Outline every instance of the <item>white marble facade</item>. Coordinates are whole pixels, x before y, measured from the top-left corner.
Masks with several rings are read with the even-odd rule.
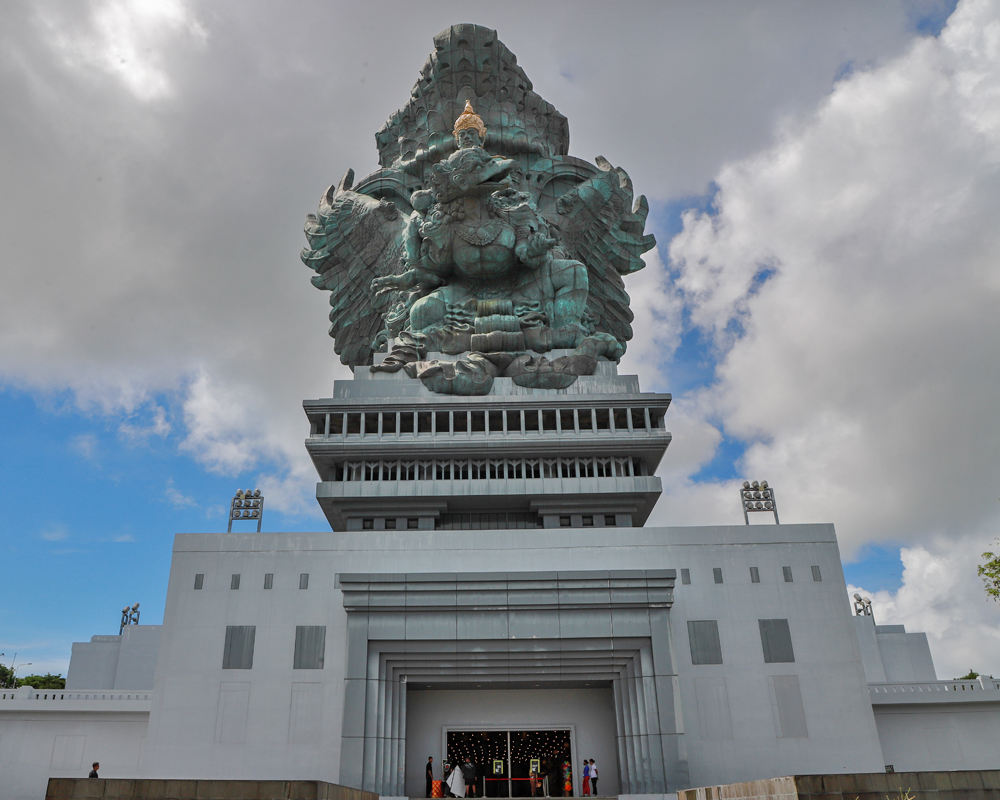
[[[179,534],[175,539],[163,626],[142,626],[75,645],[65,692],[0,691],[0,800],[41,800],[48,776],[85,776],[91,761],[101,760],[103,777],[317,779],[370,789],[386,796],[423,796],[423,766],[429,755],[442,764],[445,731],[473,726],[571,729],[574,758],[595,757],[601,765],[602,794],[661,794],[684,788],[795,774],[994,767],[1000,693],[993,681],[936,681],[926,637],[851,614],[833,525],[803,524],[655,528],[642,525],[661,486],[654,473],[670,439],[663,422],[669,396],[639,393],[635,378],[618,377],[611,364],[567,390],[530,392],[498,382],[491,396],[471,399],[432,396],[416,382],[362,375],[336,386],[331,399],[308,402],[309,448],[321,477],[317,495],[335,530],[311,533]]]

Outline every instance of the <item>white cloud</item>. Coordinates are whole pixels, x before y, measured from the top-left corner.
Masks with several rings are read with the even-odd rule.
[[[135,541],[134,537],[130,534],[124,534],[114,537],[113,541],[117,543],[126,543]]]
[[[69,532],[65,525],[61,524],[52,524],[43,528],[39,534],[41,538],[47,541],[63,541],[69,538]]]
[[[207,33],[185,0],[91,0],[86,21],[59,12],[64,10],[57,6],[41,4],[35,10],[46,31],[49,43],[68,68],[78,71],[91,70],[117,79],[137,98],[144,101],[158,100],[170,95],[173,89],[164,53],[177,38],[183,38],[197,44],[205,43]]]
[[[939,680],[957,678],[971,670],[1000,677],[1000,607],[987,596],[977,574],[982,552],[988,548],[989,539],[985,537],[969,537],[961,540],[936,541],[926,546],[905,547],[900,551],[903,564],[902,585],[896,592],[883,591],[869,592],[862,587],[848,586],[849,593],[858,592],[872,598],[876,624],[904,624],[910,632],[922,631],[927,633]]]
[[[300,399],[330,395],[331,378],[346,376],[326,335],[327,298],[308,284],[309,271],[298,262],[302,222],[325,187],[352,166],[362,175],[377,164],[371,135],[405,101],[438,31],[468,16],[464,3],[444,2],[423,6],[419,21],[397,12],[383,14],[375,31],[371,6],[308,0],[292,15],[281,5],[226,0],[208,5],[178,0],[103,0],[66,4],[39,0],[12,13],[0,34],[0,122],[6,134],[0,161],[9,190],[0,215],[0,240],[9,269],[0,301],[0,381],[34,391],[71,391],[79,407],[113,416],[145,414],[152,397],[176,394],[183,402],[184,450],[213,471],[264,470],[261,481],[275,481],[269,508],[298,508],[315,478],[301,443],[306,429]],[[703,189],[723,159],[752,151],[765,141],[780,113],[814,104],[844,60],[872,61],[899,52],[910,37],[904,3],[860,8],[737,8],[725,16],[699,6],[644,6],[618,15],[611,31],[602,5],[555,4],[479,8],[477,22],[495,27],[529,72],[537,91],[570,117],[575,153],[591,160],[599,151],[631,171],[638,190],[660,198]],[[626,365],[653,382],[660,376],[655,360],[677,345],[679,308],[653,254],[649,268],[629,279],[639,330]],[[120,433],[131,438],[166,435],[166,414],[149,423],[126,419]],[[374,40],[392,59],[370,57]]]
[[[315,484],[315,471],[302,443],[308,428],[303,414],[301,419],[286,412],[276,416],[269,397],[260,393],[259,388],[242,377],[225,385],[203,369],[187,388],[183,403],[185,423],[188,433],[180,448],[190,453],[210,471],[233,475],[251,470],[263,463],[278,465],[280,472],[266,471],[257,476],[257,487],[264,491],[268,509],[319,516],[319,511],[312,496]],[[277,388],[290,407],[294,401],[295,387],[286,385]]]
[[[682,328],[682,300],[670,282],[658,248],[654,248],[644,255],[645,267],[627,278],[627,289],[634,318],[632,325],[634,336],[620,365],[620,373],[625,374],[634,373],[639,375],[641,384],[648,390],[664,385],[663,367],[672,357],[680,343]]]
[[[165,437],[172,429],[167,417],[165,409],[154,403],[151,409],[151,420],[148,414],[143,414],[148,424],[134,424],[129,421],[119,424],[119,432],[122,437],[133,443],[140,443],[152,436]]]
[[[97,437],[93,434],[80,434],[71,438],[69,442],[69,448],[87,460],[92,460],[96,457],[97,443]]]
[[[720,353],[716,385],[699,397],[701,419],[719,421],[728,434],[751,443],[739,467],[750,478],[766,478],[778,488],[784,522],[834,520],[846,557],[865,541],[927,542],[937,535],[954,536],[1000,524],[995,501],[996,454],[1000,449],[994,399],[1000,394],[1000,230],[995,221],[1000,195],[1000,7],[974,0],[960,4],[940,38],[918,39],[905,55],[844,79],[812,115],[787,120],[773,146],[721,170],[714,214],[691,213],[668,250],[693,321],[715,340]],[[724,486],[726,499],[738,514],[734,481]]]
[[[185,495],[175,487],[173,478],[169,478],[164,493],[167,500],[171,505],[179,508],[188,507],[197,505],[196,501],[192,497]]]
[[[233,474],[252,468],[260,456],[260,448],[265,445],[267,433],[260,401],[251,387],[245,384],[225,384],[203,370],[191,383],[183,403],[185,422],[188,433],[180,448],[190,452],[212,471]]]

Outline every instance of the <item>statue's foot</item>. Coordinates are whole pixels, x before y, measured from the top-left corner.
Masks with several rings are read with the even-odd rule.
[[[568,349],[577,347],[587,336],[581,325],[577,323],[571,323],[555,326],[551,329],[552,343],[552,349]]]
[[[372,372],[379,372],[394,373],[407,365],[417,361],[426,355],[426,345],[425,338],[420,334],[414,334],[409,331],[401,331],[390,352],[381,363],[370,368]]]
[[[590,336],[583,338],[577,347],[576,353],[596,358],[603,357],[610,361],[619,361],[626,349],[613,335],[603,332],[598,332]]]
[[[379,364],[370,367],[370,372],[376,372],[393,373],[397,372],[408,363],[411,362],[407,359],[394,354],[390,354]]]
[[[566,388],[576,381],[577,374],[565,369],[565,365],[557,363],[565,360],[560,358],[551,363],[547,358],[530,356],[524,354],[513,359],[504,372],[504,377],[510,377],[516,385],[528,388],[547,389],[559,389]]]
[[[444,394],[464,396],[476,396],[488,394],[492,387],[494,378],[501,371],[488,359],[478,353],[471,353],[465,358],[455,362],[441,361],[417,362],[406,366],[407,373],[412,377],[417,377],[432,392]]]

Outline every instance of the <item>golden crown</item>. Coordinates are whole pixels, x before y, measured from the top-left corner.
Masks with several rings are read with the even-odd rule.
[[[461,130],[472,128],[476,130],[479,134],[481,139],[485,141],[487,129],[481,118],[475,113],[470,101],[467,99],[463,113],[457,119],[454,126],[453,133],[456,137]]]

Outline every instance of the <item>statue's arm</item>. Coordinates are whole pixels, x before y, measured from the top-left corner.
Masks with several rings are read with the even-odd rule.
[[[414,211],[407,220],[403,233],[404,243],[404,263],[409,266],[417,263],[420,256],[421,239],[419,230],[423,220],[422,215],[418,212]]]
[[[556,244],[556,240],[548,237],[543,233],[525,226],[516,228],[517,236],[515,246],[515,254],[519,260],[531,269],[539,269],[552,258],[551,251]]]
[[[396,290],[411,290],[418,289],[428,291],[432,290],[444,284],[451,271],[451,265],[450,260],[438,261],[432,258],[429,253],[426,253],[408,269],[397,275],[383,276],[372,281],[372,287],[377,296]]]
[[[404,245],[405,249],[404,266],[409,267],[400,274],[380,277],[372,281],[372,288],[378,296],[396,290],[432,290],[444,284],[452,269],[450,241],[445,227],[438,224],[421,222],[415,214],[408,222]],[[415,225],[415,229],[410,230],[410,223]]]

